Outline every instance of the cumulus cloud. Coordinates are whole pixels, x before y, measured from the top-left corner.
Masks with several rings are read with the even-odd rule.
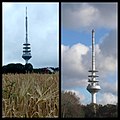
[[[99,70],[100,71],[100,75],[106,75],[106,76],[110,74],[114,74],[114,72],[117,72],[117,40],[116,35],[117,37],[116,31],[112,30],[114,31],[112,31],[108,34],[104,36],[106,37],[102,37],[105,38],[101,40],[103,41],[97,45],[96,50],[96,62],[97,60],[96,65],[96,66]]]
[[[80,44],[73,45],[72,47],[68,47],[67,45],[67,47],[63,45],[61,47],[62,51],[62,55],[61,57],[63,65],[62,67],[64,70],[63,74],[65,74],[65,76],[68,72],[68,76],[69,74],[71,78],[72,77],[73,77],[73,73],[75,78],[75,76],[79,76],[78,72],[79,73],[80,72],[84,73],[84,69],[85,70],[83,65],[81,64],[82,60],[82,55],[85,55],[87,52],[89,48],[86,46],[79,43]],[[72,73],[72,76],[71,75],[69,73]],[[80,66],[79,68],[77,67]]]
[[[67,3],[63,3],[62,6],[62,26],[65,27],[77,29],[90,29],[94,27],[97,28],[102,27],[116,29],[117,27],[117,3],[103,3],[105,4],[99,3],[73,3],[75,4]]]
[[[109,93],[104,93],[100,96],[102,96],[99,100],[98,98],[98,103],[105,105],[106,104],[117,104],[118,103],[118,99],[117,95],[112,95],[114,94],[107,92]]]
[[[99,44],[100,49],[102,49],[102,54],[105,56],[111,56],[112,54],[113,57],[117,57],[117,34],[116,30],[112,30],[104,36],[103,39],[100,40],[105,42],[101,42],[100,46]]]
[[[102,87],[101,93],[107,92],[111,92],[110,93],[115,95],[118,91],[118,86],[117,81],[113,79],[114,82],[110,83],[112,82],[108,82],[108,80],[103,79],[103,82],[100,83]]]

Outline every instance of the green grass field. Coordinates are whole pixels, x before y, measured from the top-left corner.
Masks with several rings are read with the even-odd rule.
[[[59,73],[51,74],[39,74],[34,73],[30,74],[3,74],[2,77],[2,118],[7,117],[30,118],[38,118],[42,117],[46,118],[47,117],[51,118],[58,117],[59,111]]]

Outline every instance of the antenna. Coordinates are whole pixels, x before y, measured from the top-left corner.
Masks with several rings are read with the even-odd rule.
[[[26,43],[28,43],[28,38],[27,27],[27,6],[26,8]]]
[[[27,19],[27,6],[26,8],[26,17],[25,18],[26,22],[25,20],[26,33],[26,42],[25,40],[26,43],[22,45],[24,45],[23,49],[23,53],[22,57],[26,62],[27,65],[28,61],[32,56],[31,55],[30,44],[28,42],[28,31],[27,26],[28,28]]]

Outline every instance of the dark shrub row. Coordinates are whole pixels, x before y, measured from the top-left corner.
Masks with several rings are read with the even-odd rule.
[[[23,65],[20,63],[15,63],[17,64],[12,63],[7,65],[6,65],[2,67],[2,73],[6,74],[9,73],[15,73],[13,74],[18,73],[34,73],[47,74],[51,74],[59,71],[59,68],[58,67],[56,68],[51,67],[47,68],[49,67],[43,68],[33,69],[33,68],[32,64],[28,63],[24,65]]]
[[[8,73],[25,73],[30,72],[31,73],[33,69],[33,67],[30,63],[23,65],[20,63],[15,63],[17,64],[12,63],[7,65],[6,65],[2,67],[2,73],[5,73],[3,74]]]

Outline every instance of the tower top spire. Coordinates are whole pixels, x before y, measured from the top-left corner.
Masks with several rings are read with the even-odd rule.
[[[26,18],[27,16],[27,5],[26,7]]]
[[[26,8],[26,43],[28,43],[28,35],[27,26],[28,28],[27,23],[27,6]]]

